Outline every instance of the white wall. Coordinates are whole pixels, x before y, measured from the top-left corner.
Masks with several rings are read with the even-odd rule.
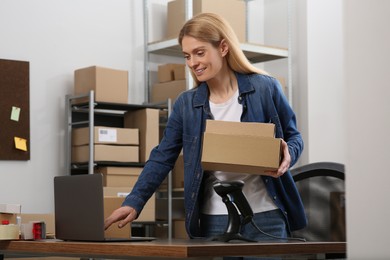
[[[130,102],[143,102],[143,73],[142,16],[134,10],[142,10],[142,2],[127,0],[81,0],[77,1],[55,0],[1,0],[0,5],[0,58],[30,61],[30,143],[31,159],[27,161],[0,161],[0,203],[22,203],[22,212],[53,212],[53,176],[64,174],[64,164],[65,94],[72,94],[73,82],[73,73],[75,69],[93,65],[105,66],[129,71],[131,97]],[[141,37],[134,37],[132,33],[136,33]]]
[[[336,0],[299,1],[294,1],[293,12],[293,49],[293,104],[298,116],[298,120],[305,142],[305,149],[301,161],[308,163],[326,161],[345,163],[346,147],[341,145],[344,139],[346,126],[345,117],[345,112],[343,108],[345,93],[342,84],[343,69],[342,64],[342,42],[343,38],[342,23],[342,1]]]
[[[390,171],[387,163],[390,157],[390,141],[388,137],[390,132],[390,90],[388,73],[390,56],[390,31],[387,27],[390,23],[390,1],[384,0],[371,1],[357,0],[345,0],[343,13],[345,42],[344,47],[344,55],[345,86],[347,93],[346,103],[348,135],[346,137],[347,160],[346,164],[347,176],[346,184],[347,192],[347,226],[348,254],[350,259],[390,259],[389,234],[390,230],[389,225],[390,214],[389,203],[390,179]]]

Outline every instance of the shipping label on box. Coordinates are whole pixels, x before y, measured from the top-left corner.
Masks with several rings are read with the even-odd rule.
[[[279,167],[281,152],[281,139],[272,137],[274,132],[272,125],[265,124],[251,125],[257,123],[243,123],[215,121],[207,120],[206,130],[204,134],[202,156],[202,166],[204,170],[220,171],[242,173],[262,174],[264,171],[275,170]],[[251,127],[265,127],[264,131],[259,131],[259,135],[254,135],[258,131],[250,132]],[[209,133],[207,129],[213,129]],[[218,131],[224,132],[219,134]],[[213,132],[217,130],[217,133]]]

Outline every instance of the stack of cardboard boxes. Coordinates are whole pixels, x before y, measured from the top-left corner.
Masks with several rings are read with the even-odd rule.
[[[151,95],[150,99],[151,103],[159,103],[166,102],[170,98],[174,102],[180,93],[186,90],[185,69],[185,64],[177,64],[169,63],[167,64],[159,65],[157,73],[158,83],[152,85]]]
[[[246,14],[245,1],[237,0],[214,0],[210,1],[206,0],[193,0],[193,15],[209,12],[218,14],[225,18],[229,22],[236,34],[240,42],[246,42]],[[185,0],[175,0],[168,2],[167,10],[167,38],[177,38],[180,30],[185,22]]]
[[[139,167],[140,163],[146,162],[152,149],[159,143],[159,109],[144,108],[141,108],[125,112],[123,116],[123,128],[103,126],[95,126],[93,130],[94,132],[94,141],[93,146],[94,152],[94,156],[93,160],[97,162],[104,162],[108,166],[110,162],[121,163],[128,166],[114,166],[96,167],[93,172],[102,174],[103,178],[104,202],[105,214],[106,218],[113,210],[120,207],[125,197],[131,190],[138,178],[143,168]],[[75,70],[75,94],[87,93],[94,89],[95,101],[100,102],[105,102],[127,104],[128,90],[127,71],[120,71],[115,69],[94,66]],[[84,163],[89,161],[89,127],[83,128],[74,128],[72,132],[72,163]],[[155,221],[155,195],[148,201],[136,222],[148,222]],[[125,228],[119,229],[114,225],[106,231],[106,236],[110,237],[128,237],[131,233],[131,229],[128,224]],[[129,167],[129,163],[138,163],[133,167]]]

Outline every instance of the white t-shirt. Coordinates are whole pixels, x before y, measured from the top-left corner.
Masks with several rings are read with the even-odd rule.
[[[277,207],[267,193],[263,180],[260,175],[217,171],[213,172],[205,172],[205,177],[204,202],[202,206],[202,213],[212,215],[227,214],[227,210],[225,205],[222,201],[222,198],[214,191],[213,187],[214,181],[229,181],[240,180],[244,181],[243,192],[252,208],[254,213],[262,212],[278,208]],[[224,103],[219,104],[215,104],[210,101],[210,108],[215,120],[232,121],[239,122],[243,111],[242,105],[238,103],[238,97],[239,93],[238,90],[233,96],[233,97]]]

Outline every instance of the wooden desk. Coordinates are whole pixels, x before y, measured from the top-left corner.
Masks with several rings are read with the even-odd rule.
[[[309,254],[346,254],[346,242],[296,242],[280,243],[276,242],[270,243],[233,243],[211,242],[203,240],[158,240],[150,242],[107,242],[103,243],[99,242],[74,242],[55,240],[44,240],[40,241],[0,241],[0,255],[16,255],[53,256],[94,257],[117,258],[143,257],[174,258],[205,257],[257,255],[286,255]]]

